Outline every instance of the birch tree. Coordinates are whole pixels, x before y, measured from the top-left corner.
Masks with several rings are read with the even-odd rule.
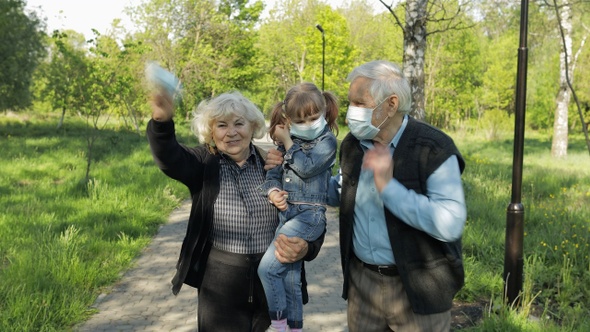
[[[392,1],[389,5],[383,0],[379,0],[388,10],[393,16],[397,25],[402,29],[404,38],[403,70],[411,86],[413,101],[411,115],[418,119],[424,119],[425,115],[425,76],[424,71],[427,40],[427,36],[434,33],[443,32],[452,29],[459,29],[468,28],[460,18],[460,14],[465,3],[461,1],[437,0],[408,0],[400,6],[405,7],[405,19],[403,23],[398,14],[394,9],[393,4],[398,1]],[[428,31],[426,24],[430,22],[438,22],[441,28],[436,30]]]
[[[572,67],[567,65],[572,63],[572,14],[569,0],[563,0],[562,6],[560,6],[558,21],[559,21],[563,32],[563,43],[560,54],[560,71],[559,88],[556,100],[556,106],[553,130],[553,136],[551,152],[553,157],[564,157],[567,155],[568,137],[568,108],[571,98],[571,92],[568,86],[567,76],[572,77]]]
[[[573,22],[573,3],[569,0],[564,0],[560,3],[556,0],[549,1],[544,0],[545,5],[553,8],[555,12],[561,44],[560,53],[560,64],[559,87],[555,102],[556,106],[554,117],[553,134],[551,153],[553,157],[560,158],[566,157],[568,148],[569,105],[573,96],[578,109],[583,130],[589,150],[590,152],[590,142],[587,129],[579,103],[573,87],[574,75],[577,60],[584,46],[587,37],[586,33],[581,39],[580,45],[574,55],[573,46],[573,40],[572,36],[574,31]]]

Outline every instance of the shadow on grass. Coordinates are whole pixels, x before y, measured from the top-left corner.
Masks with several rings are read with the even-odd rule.
[[[81,120],[75,119],[65,123],[62,128],[56,129],[56,123],[51,121],[38,122],[22,121],[4,121],[0,127],[0,139],[25,138],[25,140],[12,140],[13,144],[3,144],[3,153],[6,158],[17,158],[26,155],[41,155],[53,152],[57,149],[78,150],[86,155],[88,149],[87,140],[94,135],[97,137],[92,153],[94,162],[99,162],[108,158],[127,157],[131,151],[125,148],[144,149],[149,153],[148,143],[145,134],[146,123],[142,123],[140,135],[134,130],[123,128],[107,128],[96,131]],[[182,121],[176,125],[177,131],[177,138],[179,142],[192,146],[198,143],[195,137],[189,132],[187,123]]]

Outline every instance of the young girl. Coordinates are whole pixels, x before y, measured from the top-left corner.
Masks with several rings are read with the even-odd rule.
[[[328,183],[331,176],[331,169],[335,162],[337,146],[337,139],[332,131],[337,131],[336,121],[338,114],[337,100],[331,92],[321,92],[313,83],[301,83],[291,88],[283,101],[275,105],[271,113],[270,136],[284,155],[284,163],[267,172],[266,180],[258,189],[281,211],[279,215],[280,221],[275,235],[297,236],[309,241],[317,239],[325,230]],[[302,298],[300,282],[302,261],[283,265],[275,257],[274,240],[264,255],[258,269],[258,273],[263,284],[269,308],[271,325],[267,331],[286,331],[288,325],[291,331],[301,331],[303,323]]]

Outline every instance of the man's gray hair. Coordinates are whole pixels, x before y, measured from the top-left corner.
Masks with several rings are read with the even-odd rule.
[[[398,98],[399,102],[398,110],[405,114],[409,114],[411,110],[412,97],[409,83],[405,77],[403,72],[397,64],[383,60],[378,60],[365,63],[353,69],[351,73],[347,76],[347,81],[351,82],[358,77],[364,77],[372,80],[369,93],[373,98],[376,104],[388,97],[395,94]]]

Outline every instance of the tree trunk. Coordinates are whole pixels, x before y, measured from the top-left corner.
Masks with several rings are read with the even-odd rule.
[[[62,126],[63,124],[66,111],[66,107],[64,107],[66,106],[62,107],[62,113],[60,119],[56,128],[58,131]]]
[[[554,129],[551,152],[553,157],[561,158],[567,156],[568,136],[568,106],[570,102],[571,96],[567,80],[567,76],[572,77],[571,67],[565,64],[572,64],[572,36],[572,19],[571,8],[568,0],[564,0],[560,13],[560,20],[563,32],[564,42],[561,48],[560,57],[560,78],[559,91],[556,98],[556,108],[554,122]]]
[[[404,32],[404,55],[403,59],[404,73],[408,79],[412,90],[412,95],[413,99],[411,115],[418,119],[424,119],[425,115],[425,92],[424,88],[425,84],[424,72],[424,68],[426,44],[426,20],[428,0],[408,0],[406,4],[406,12],[405,16],[406,20]]]
[[[139,126],[136,114],[137,113],[131,104],[127,99],[127,97],[124,97],[122,98],[126,107],[128,111],[129,116],[138,134],[141,135],[141,130],[139,127]]]

